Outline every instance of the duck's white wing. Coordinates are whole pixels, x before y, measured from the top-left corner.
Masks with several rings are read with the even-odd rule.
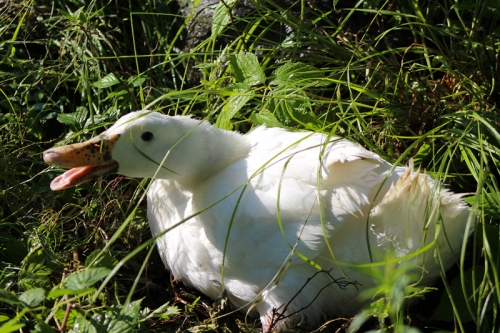
[[[153,182],[148,192],[148,219],[153,237],[162,234],[157,240],[158,251],[163,261],[175,278],[182,281],[186,284],[197,289],[215,300],[222,293],[220,271],[213,268],[213,262],[222,260],[214,257],[222,255],[206,238],[205,229],[196,218],[186,219],[195,214],[192,203],[192,193],[185,190],[174,181],[159,179]]]
[[[205,183],[194,193],[193,202],[196,211],[208,207],[234,190],[239,189],[216,205],[200,214],[198,218],[203,226],[207,241],[224,254],[225,285],[237,297],[247,302],[252,301],[268,284],[273,282],[282,265],[286,265],[293,246],[302,258],[296,253],[287,268],[287,273],[268,297],[276,296],[275,305],[279,306],[291,298],[317,270],[304,257],[326,269],[334,267],[334,260],[362,262],[369,258],[366,250],[360,250],[361,246],[355,245],[358,240],[364,241],[365,233],[354,225],[348,228],[343,225],[366,221],[370,201],[374,196],[374,190],[385,176],[381,170],[387,171],[391,167],[376,155],[348,141],[333,139],[326,144],[327,137],[320,134],[292,133],[276,129],[257,129],[248,136],[254,146],[246,159],[238,161]],[[292,308],[306,305],[313,295],[304,292],[303,302]],[[215,270],[222,271],[222,262],[218,259],[211,262]],[[334,251],[335,260],[327,247],[325,240],[329,240]],[[318,278],[316,283],[326,285],[330,280],[326,278]],[[344,274],[337,270],[333,275],[339,278]],[[321,289],[311,282],[311,290]],[[334,243],[334,238],[339,238],[340,246]]]

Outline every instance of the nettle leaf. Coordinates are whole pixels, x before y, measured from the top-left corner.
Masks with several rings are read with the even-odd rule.
[[[260,65],[257,57],[254,53],[242,52],[241,53],[230,56],[229,61],[234,74],[238,82],[245,83],[249,85],[255,85],[264,83],[266,79],[265,75]]]
[[[165,312],[157,314],[157,316],[163,319],[168,320],[173,316],[177,315],[181,313],[181,311],[178,307],[174,306],[169,306],[166,310]]]
[[[76,317],[73,328],[68,332],[73,333],[120,333],[131,333],[136,332],[140,317],[140,304],[142,300],[138,300],[131,303],[125,307],[114,306],[108,309],[97,312],[92,316],[92,320],[87,320],[82,314]]]
[[[254,124],[259,125],[265,125],[270,128],[273,127],[279,127],[286,128],[274,115],[273,113],[266,109],[262,109],[259,113],[253,113],[250,115],[250,119]]]
[[[105,324],[107,324],[108,332],[113,333],[120,333],[135,332],[139,321],[141,300],[131,302],[127,307],[119,309],[117,308],[107,312],[107,318],[109,321]]]
[[[114,74],[115,73],[110,73],[99,80],[99,81],[92,83],[92,86],[99,88],[107,88],[120,83],[119,81]]]
[[[86,319],[84,315],[80,315],[75,319],[74,324],[71,330],[69,330],[69,333],[95,333],[106,332],[104,327],[100,329],[102,330],[98,330],[95,326],[95,323],[91,322],[92,321]]]
[[[42,287],[48,290],[51,286],[51,283],[48,277],[52,272],[51,267],[50,269],[51,263],[46,258],[44,251],[41,249],[36,251],[30,252],[27,258],[24,259],[24,264],[21,270],[20,275],[21,279],[19,284],[25,289],[32,289],[36,287]]]
[[[73,129],[77,129],[83,124],[84,124],[87,118],[88,114],[88,110],[84,107],[78,107],[75,112],[71,113],[63,114],[58,114],[57,119],[59,122],[69,126]]]
[[[305,127],[313,130],[321,127],[321,122],[314,117],[311,113],[312,113],[310,101],[306,94],[302,90],[294,88],[284,88],[274,90],[270,95],[272,97],[269,106],[270,111],[274,113],[279,122],[280,122],[286,126],[290,126],[296,123],[300,124]]]
[[[149,310],[151,309],[146,308],[141,311],[141,315],[146,319],[149,319],[153,317],[160,317],[168,320],[169,318],[170,317],[181,313],[181,310],[176,306],[171,306],[169,301],[153,311]]]
[[[72,114],[60,114],[57,116],[57,120],[61,123],[72,126],[76,126],[78,124],[76,120],[70,115]]]
[[[69,314],[66,310],[66,307],[62,308],[59,308],[54,314],[55,318],[57,318],[61,323],[66,317],[66,327],[73,327],[76,319],[80,314],[76,309],[70,309]]]
[[[83,315],[79,314],[75,319],[73,327],[69,332],[74,333],[132,333],[137,331],[137,326],[139,323],[140,312],[142,299],[131,303],[127,307],[118,306],[114,306],[108,309],[94,313],[91,320],[86,319]]]
[[[232,129],[232,125],[231,120],[247,103],[250,99],[254,97],[255,93],[248,84],[244,83],[239,83],[228,87],[228,89],[234,93],[227,100],[220,114],[217,119],[216,124],[217,127],[228,130]]]
[[[95,268],[90,268],[83,271],[77,272],[70,275],[64,283],[64,286],[69,289],[76,291],[81,290],[93,285],[100,280],[104,278],[109,274],[110,270],[109,268],[101,267]]]
[[[24,292],[19,296],[19,300],[29,307],[35,307],[39,305],[45,298],[45,290],[41,288],[33,288],[35,289],[30,289]]]
[[[219,2],[214,12],[212,19],[212,26],[211,33],[212,31],[211,37],[213,38],[217,37],[220,33],[230,22],[230,16],[229,11],[236,0],[228,0],[223,2]]]
[[[287,63],[275,70],[273,73],[274,78],[271,82],[272,85],[277,85],[301,87],[312,87],[327,86],[331,84],[330,80],[325,80],[325,77],[322,71],[310,65],[298,62],[296,63]]]

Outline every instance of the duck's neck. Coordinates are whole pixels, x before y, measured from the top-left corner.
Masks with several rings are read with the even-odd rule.
[[[206,122],[201,122],[194,128],[191,126],[186,127],[186,135],[169,153],[166,165],[177,175],[168,177],[175,180],[187,190],[192,191],[208,179],[220,172],[238,160],[245,157],[249,152],[251,147],[247,140],[246,136],[233,132],[221,130]]]

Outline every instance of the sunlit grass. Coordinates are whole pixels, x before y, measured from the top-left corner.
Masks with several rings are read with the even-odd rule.
[[[184,289],[172,290],[168,274],[154,248],[145,216],[145,203],[140,201],[148,182],[110,177],[59,193],[50,192],[49,183],[60,171],[42,163],[41,152],[56,143],[82,141],[111,125],[120,115],[146,107],[172,114],[200,116],[222,128],[245,132],[257,124],[323,132],[356,141],[393,163],[405,164],[412,157],[417,165],[456,192],[467,193],[465,200],[474,208],[474,232],[457,259],[457,264],[436,285],[437,291],[409,288],[413,281],[403,267],[386,266],[386,273],[374,277],[381,286],[373,302],[351,326],[352,331],[366,318],[376,318],[364,327],[403,333],[410,325],[421,331],[496,332],[500,326],[497,309],[500,303],[499,258],[500,175],[499,58],[500,14],[494,0],[455,1],[362,2],[332,9],[301,2],[288,9],[267,3],[241,17],[220,6],[208,37],[191,50],[184,50],[187,26],[196,16],[183,17],[174,2],[130,2],[124,5],[98,1],[4,2],[0,16],[0,162],[0,332],[72,328],[77,320],[107,313],[111,318],[128,303],[136,330],[173,331],[200,325],[209,317],[205,298],[186,294]],[[72,285],[71,276],[79,272],[81,280],[81,285]],[[425,299],[408,305],[404,299]]]

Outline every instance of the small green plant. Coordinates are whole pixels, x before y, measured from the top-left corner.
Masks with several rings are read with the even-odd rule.
[[[46,288],[32,287],[44,283],[51,271],[46,269],[42,270],[34,268],[43,263],[43,250],[40,249],[30,256],[26,274],[29,278],[21,280],[24,284],[29,282],[33,285],[24,285],[26,290],[18,295],[0,288],[0,300],[16,308],[17,316],[11,319],[6,316],[1,317],[3,323],[1,329],[2,333],[16,332],[26,326],[24,321],[36,323],[30,332],[50,332],[54,331],[48,323],[53,321],[57,326],[59,330],[68,330],[74,332],[106,331],[111,332],[137,332],[141,327],[141,322],[154,317],[167,319],[180,313],[178,308],[167,303],[153,311],[141,306],[142,299],[125,304],[119,304],[107,306],[103,295],[99,295],[101,306],[97,306],[91,297],[98,290],[93,286],[98,282],[109,276],[111,269],[117,265],[117,260],[109,255],[91,254],[86,261],[85,266],[74,272],[63,275],[59,284],[51,288],[45,283]],[[9,276],[3,275],[3,281],[8,280]]]

